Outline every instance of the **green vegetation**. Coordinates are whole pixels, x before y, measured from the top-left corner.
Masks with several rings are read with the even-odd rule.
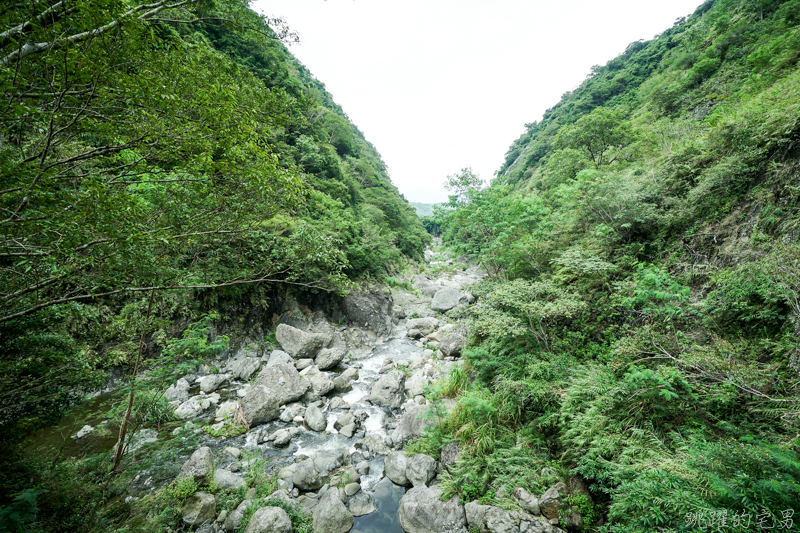
[[[748,531],[732,519],[750,514],[752,524],[785,525],[788,510],[798,511],[800,478],[800,313],[799,174],[800,110],[800,3],[796,1],[710,0],[652,41],[635,43],[606,65],[594,67],[589,77],[513,143],[497,179],[487,187],[468,168],[450,177],[451,202],[435,209],[444,244],[455,255],[466,254],[485,268],[490,278],[474,291],[480,302],[471,309],[471,346],[465,352],[469,377],[450,376],[437,393],[458,399],[455,410],[412,447],[434,453],[453,438],[462,442],[462,456],[445,487],[462,498],[507,504],[500,489],[521,486],[538,493],[577,474],[587,481],[597,508],[573,495],[571,502],[588,518],[605,517],[593,530],[607,532],[702,530],[701,517],[728,515],[727,522],[712,531]]]
[[[413,210],[393,186],[381,157],[323,87],[284,47],[295,39],[280,19],[259,17],[240,0],[169,2],[78,0],[70,2],[9,3],[0,12],[0,227],[0,507],[16,529],[26,528],[39,507],[37,526],[49,531],[111,531],[139,511],[118,501],[125,474],[111,479],[107,463],[73,463],[34,470],[21,447],[27,434],[57,422],[65,412],[106,380],[109,372],[126,377],[133,400],[129,416],[127,397],[113,406],[111,415],[131,428],[171,425],[171,414],[161,394],[176,377],[227,349],[228,339],[214,328],[242,304],[268,313],[279,287],[310,293],[345,293],[354,280],[382,280],[410,260],[419,260],[430,238]],[[149,528],[138,517],[127,528]],[[75,501],[71,516],[64,504]]]

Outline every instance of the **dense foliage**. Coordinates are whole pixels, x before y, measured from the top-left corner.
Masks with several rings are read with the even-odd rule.
[[[269,308],[268,293],[276,286],[344,293],[353,280],[385,277],[404,261],[419,259],[430,238],[413,210],[392,185],[381,157],[316,79],[284,47],[295,39],[281,20],[259,17],[240,0],[139,1],[79,0],[64,2],[7,2],[0,11],[0,335],[0,461],[10,460],[24,434],[59,419],[65,409],[95,387],[109,369],[128,370],[137,358],[139,340],[147,336],[147,357],[171,355],[142,364],[147,368],[204,355],[194,346],[184,354],[173,349],[187,323],[199,321],[221,301],[235,299]],[[5,505],[33,481],[5,466],[0,469],[0,500]],[[132,421],[152,418],[153,414],[133,410]]]
[[[451,200],[436,216],[446,246],[479,262],[490,276],[471,315],[472,347],[467,350],[470,377],[453,375],[440,394],[460,397],[454,414],[414,446],[432,450],[455,438],[467,446],[449,487],[464,498],[505,503],[502,488],[521,486],[542,492],[556,481],[578,474],[588,482],[605,524],[595,523],[597,531],[748,531],[757,526],[797,530],[785,513],[800,511],[800,349],[800,233],[800,163],[800,3],[796,1],[710,0],[652,41],[632,43],[621,56],[593,69],[586,81],[549,111],[512,145],[498,177],[486,189],[468,168],[450,178]]]

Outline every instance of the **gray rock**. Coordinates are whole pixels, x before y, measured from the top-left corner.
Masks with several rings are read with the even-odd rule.
[[[424,394],[424,390],[429,381],[425,375],[424,370],[418,369],[412,373],[412,375],[405,381],[405,391],[408,396],[413,398],[413,397]]]
[[[333,382],[335,392],[347,392],[353,389],[352,388],[351,381],[342,375],[336,377],[332,380]]]
[[[342,427],[339,431],[339,433],[348,438],[352,437],[356,430],[356,425],[351,423]]]
[[[398,485],[404,486],[411,484],[406,474],[408,459],[405,452],[399,451],[389,452],[385,459],[384,468],[385,475],[393,482]]]
[[[183,419],[195,418],[201,414],[206,408],[198,397],[192,397],[183,403],[175,409],[174,413],[178,418]]]
[[[250,519],[244,533],[292,533],[292,528],[291,521],[284,510],[278,507],[262,507],[255,512]]]
[[[214,456],[211,448],[206,446],[200,448],[193,453],[190,458],[182,466],[176,479],[182,479],[188,477],[192,477],[198,486],[209,483],[211,480],[210,476],[213,470],[214,464]]]
[[[348,533],[352,527],[354,522],[353,516],[345,506],[339,494],[338,490],[328,490],[320,498],[319,502],[314,509],[313,516],[313,531],[316,533]]]
[[[440,501],[441,488],[435,487],[418,486],[409,490],[400,500],[398,512],[402,528],[407,533],[438,533],[446,531],[462,531],[466,529],[466,519],[464,507],[456,495],[447,502]]]
[[[284,351],[296,359],[303,358],[313,358],[321,349],[325,340],[324,335],[305,332],[286,324],[279,324],[276,330],[276,337],[281,346]]]
[[[322,372],[314,365],[303,370],[302,376],[309,383],[314,393],[319,396],[324,396],[334,390],[334,386],[333,382],[326,373]]]
[[[472,530],[476,530],[480,532],[485,532],[485,515],[490,506],[480,504],[476,501],[472,501],[465,504],[465,516],[468,527]]]
[[[229,377],[227,374],[213,374],[205,376],[196,379],[201,391],[206,393],[210,393],[214,391],[227,381]]]
[[[357,369],[353,367],[350,367],[346,369],[346,370],[342,372],[340,376],[345,378],[349,380],[358,380],[359,378],[359,373]]]
[[[440,461],[443,468],[447,469],[448,471],[455,466],[460,454],[460,443],[457,441],[451,441],[449,444],[442,448],[441,457]]]
[[[238,488],[245,485],[245,481],[242,476],[233,473],[228,470],[220,469],[216,469],[214,472],[214,481],[217,486],[223,489]]]
[[[327,422],[326,418],[318,406],[310,406],[306,409],[305,416],[305,424],[312,430],[318,432],[324,431],[327,426]]]
[[[368,461],[365,460],[358,463],[355,468],[358,474],[363,475],[368,475],[370,471],[370,466]]]
[[[411,482],[414,487],[422,485],[428,485],[434,478],[436,474],[436,460],[429,456],[424,454],[417,454],[407,459],[406,474],[407,479]]]
[[[320,488],[325,484],[325,479],[315,467],[313,459],[309,458],[297,464],[291,479],[294,486],[303,491],[315,490]]]
[[[457,357],[461,355],[461,352],[464,346],[464,338],[461,334],[455,333],[451,333],[442,338],[439,349],[445,357]]]
[[[248,380],[261,366],[261,360],[256,357],[245,357],[234,362],[230,368],[231,377],[235,379]]]
[[[281,350],[275,350],[271,352],[266,365],[268,367],[274,366],[280,364],[294,364],[294,359],[287,353]]]
[[[251,503],[250,499],[246,499],[240,503],[235,510],[228,514],[224,522],[224,528],[228,533],[232,533],[236,530],[240,528],[242,523],[244,514]]]
[[[348,323],[357,327],[371,330],[377,335],[383,337],[390,336],[393,332],[394,326],[392,319],[393,300],[391,295],[385,291],[374,287],[370,288],[351,290],[343,302],[344,314]]]
[[[353,424],[355,421],[354,415],[350,413],[346,413],[338,418],[334,424],[334,428],[338,431],[345,425]]]
[[[301,377],[293,364],[279,364],[266,368],[261,371],[256,379],[255,385],[265,387],[273,393],[278,399],[280,405],[292,402],[301,398],[310,386],[309,382]]]
[[[397,408],[403,403],[404,395],[405,374],[401,371],[395,370],[381,377],[373,386],[370,395],[370,400],[374,403],[387,407],[393,408]]]
[[[435,412],[431,406],[423,406],[414,404],[408,407],[395,428],[392,432],[391,437],[394,444],[398,446],[404,446],[409,440],[419,438],[427,427],[435,424],[437,418]],[[449,411],[455,403],[451,400],[444,400],[445,411]]]
[[[352,406],[340,397],[335,397],[330,401],[329,408],[332,409],[350,409]]]
[[[275,393],[263,386],[256,385],[249,388],[247,392],[241,401],[242,409],[245,420],[250,427],[265,423],[278,418],[280,414],[280,400]]]
[[[299,359],[295,362],[295,366],[298,371],[301,371],[313,365],[314,364],[314,360],[309,358],[304,358],[306,359]]]
[[[426,318],[409,319],[406,324],[407,335],[412,338],[419,338],[427,335],[435,331],[439,323],[438,319],[431,317],[424,317]]]
[[[182,378],[177,381],[175,385],[169,387],[164,393],[164,397],[170,400],[178,401],[182,403],[189,399],[189,395],[190,383],[185,379]]]
[[[316,355],[315,363],[320,370],[326,370],[334,367],[340,363],[343,359],[345,354],[345,348],[332,348],[330,349],[323,349]]]
[[[445,312],[450,310],[460,303],[467,303],[468,299],[466,294],[454,288],[444,288],[436,292],[431,303],[431,309],[435,311]]]
[[[376,511],[376,508],[372,496],[364,492],[360,492],[352,497],[348,503],[348,508],[352,515],[355,517],[366,515]]]
[[[280,429],[275,433],[275,437],[273,443],[276,448],[282,448],[288,446],[292,438],[292,433],[286,429]]]
[[[191,527],[195,528],[207,521],[213,521],[216,516],[216,502],[213,495],[205,492],[197,492],[189,497],[182,508],[182,518],[184,523]]]
[[[352,483],[348,483],[344,488],[345,492],[348,496],[352,496],[359,492],[361,489],[361,487],[360,483],[354,482]]]
[[[490,506],[484,517],[485,525],[485,529],[492,533],[517,533],[519,530],[509,513],[497,507]]]
[[[216,420],[223,420],[228,419],[233,417],[238,410],[239,406],[239,401],[230,400],[222,404],[216,409],[215,416]]]
[[[524,488],[517,488],[512,492],[511,496],[523,510],[533,515],[540,515],[540,510],[539,503],[536,497],[529,493]]]
[[[223,449],[223,452],[229,455],[235,459],[239,459],[240,458],[242,454],[241,449],[234,447],[229,446]]]
[[[541,513],[549,519],[557,519],[562,504],[561,497],[566,497],[568,493],[566,486],[563,482],[560,482],[551,487],[543,494],[538,503]]]

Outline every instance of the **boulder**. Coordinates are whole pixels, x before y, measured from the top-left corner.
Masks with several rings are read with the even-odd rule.
[[[215,418],[219,420],[223,420],[228,419],[233,417],[238,410],[239,406],[239,402],[234,400],[229,400],[222,404],[216,409],[215,414]]]
[[[183,403],[175,409],[174,413],[178,418],[183,419],[195,418],[201,414],[210,404],[208,406],[204,406],[204,402],[198,397],[192,397]]]
[[[282,508],[276,507],[262,507],[255,512],[250,519],[244,533],[292,533],[292,525],[287,513]]]
[[[431,406],[423,406],[415,404],[408,407],[396,426],[391,435],[392,441],[398,446],[404,446],[409,440],[418,438],[422,435],[425,428],[435,424],[436,416],[435,412]],[[445,409],[451,409],[455,402],[451,400],[444,400]]]
[[[325,478],[321,474],[315,467],[313,459],[309,458],[296,464],[291,480],[293,485],[303,491],[317,490],[323,486],[325,482]]]
[[[440,501],[441,491],[440,487],[428,487],[420,485],[409,490],[400,500],[398,512],[401,525],[405,533],[437,533],[445,531],[456,531],[466,529],[466,519],[464,507],[456,495],[447,502]]]
[[[359,378],[359,373],[357,369],[353,367],[349,367],[341,373],[340,377],[341,377],[345,378],[349,380],[358,380]]]
[[[348,501],[348,509],[353,516],[356,517],[366,515],[376,511],[376,508],[372,496],[364,492],[359,492]]]
[[[386,456],[384,466],[384,474],[394,483],[403,486],[411,484],[406,473],[407,471],[408,459],[404,451],[393,451]]]
[[[418,369],[412,373],[412,375],[405,381],[405,391],[408,396],[413,398],[414,397],[423,394],[426,386],[429,382],[423,369]]]
[[[241,401],[242,409],[245,420],[250,427],[265,423],[278,418],[280,414],[280,398],[267,387],[256,385],[249,388],[247,392]]]
[[[316,355],[315,363],[320,370],[326,370],[334,367],[342,361],[345,355],[345,351],[344,348],[332,348],[330,349],[323,349]]]
[[[557,519],[559,510],[561,509],[562,501],[562,495],[566,498],[568,494],[567,487],[563,482],[560,482],[551,487],[543,494],[538,503],[541,513],[549,519]]]
[[[308,358],[304,359],[299,359],[295,362],[295,366],[298,371],[301,371],[313,365],[315,360]]]
[[[240,528],[242,523],[244,514],[251,503],[251,501],[246,499],[240,503],[234,511],[227,515],[223,527],[228,533],[232,533]]]
[[[273,443],[276,448],[282,448],[288,446],[292,438],[292,434],[289,430],[285,429],[281,429],[276,431],[274,435]]]
[[[457,441],[453,441],[442,448],[440,462],[443,468],[448,470],[455,466],[460,454],[460,443]]]
[[[427,335],[435,331],[439,323],[439,320],[433,317],[424,317],[426,318],[409,319],[406,324],[407,335],[412,338],[419,338]]]
[[[353,389],[350,380],[345,377],[341,375],[333,379],[334,390],[337,392],[347,392]]]
[[[325,340],[324,335],[311,333],[307,333],[301,330],[285,324],[278,324],[276,331],[276,337],[283,350],[295,359],[304,358],[312,358],[319,352],[323,345]]]
[[[422,485],[428,485],[434,478],[436,474],[436,460],[429,456],[424,454],[417,454],[407,459],[406,474],[407,479],[415,487]]]
[[[533,515],[540,515],[540,510],[539,503],[536,497],[529,493],[524,488],[517,488],[512,492],[511,496],[523,510]]]
[[[217,486],[222,489],[240,488],[245,485],[245,481],[243,477],[227,470],[221,469],[216,469],[214,472],[214,481]]]
[[[172,401],[177,401],[183,403],[189,399],[189,395],[190,383],[185,379],[182,378],[177,381],[175,385],[169,387],[164,393],[164,397]]]
[[[255,385],[264,387],[270,390],[278,399],[280,405],[292,402],[301,398],[306,391],[310,388],[309,382],[301,377],[293,364],[278,364],[266,368],[261,371],[256,379]]]
[[[349,483],[345,485],[344,489],[347,496],[352,496],[358,493],[361,489],[361,485],[357,482],[352,482],[354,483]]]
[[[348,533],[352,527],[354,522],[353,516],[343,503],[338,490],[327,490],[321,497],[313,512],[313,531],[316,533]]]
[[[192,477],[198,486],[211,482],[211,475],[214,465],[214,456],[211,448],[204,446],[195,451],[187,461],[182,466],[177,477],[178,480],[188,477]]]
[[[456,333],[450,333],[443,337],[440,343],[439,349],[445,357],[456,357],[460,356],[465,343],[463,335]]]
[[[392,408],[398,408],[403,403],[404,397],[405,374],[399,370],[394,370],[380,378],[373,386],[370,395],[370,401],[376,404]]]
[[[325,416],[317,406],[310,406],[306,409],[304,422],[312,430],[318,432],[324,431],[327,426],[327,421]]]
[[[497,507],[486,505],[482,505],[475,502],[470,502],[465,505],[465,512],[467,524],[471,531],[477,531],[481,533],[517,533],[521,530],[517,525],[520,521],[519,517],[514,518],[507,512]],[[530,533],[534,533],[537,529],[527,529],[526,531]]]
[[[351,438],[356,431],[357,428],[355,424],[351,423],[344,426],[339,430],[339,433],[347,438]]]
[[[338,418],[334,424],[334,428],[338,431],[342,429],[346,425],[353,424],[355,421],[354,415],[350,413],[346,413]]]
[[[460,303],[467,303],[467,295],[461,291],[450,287],[444,288],[436,292],[431,303],[431,309],[435,311],[444,312],[448,311]]]
[[[212,374],[210,375],[204,376],[197,379],[201,391],[207,394],[213,392],[228,380],[229,376],[226,374]]]
[[[245,357],[234,362],[230,367],[231,377],[235,379],[248,380],[261,366],[261,360],[256,357]]]
[[[343,303],[343,309],[347,322],[351,325],[373,331],[377,335],[383,337],[390,336],[393,332],[394,326],[392,319],[393,300],[391,295],[385,291],[374,287],[351,290]]]
[[[182,509],[182,514],[183,522],[192,528],[196,528],[205,522],[210,520],[213,521],[216,516],[216,503],[215,498],[212,494],[204,492],[196,492],[186,500]]]
[[[275,350],[271,352],[266,367],[274,366],[280,364],[294,364],[294,359],[287,353],[281,350]]]
[[[301,374],[310,385],[311,390],[318,396],[324,396],[334,390],[334,385],[332,380],[328,377],[327,373],[321,372],[318,367],[314,365],[303,370],[302,374]]]

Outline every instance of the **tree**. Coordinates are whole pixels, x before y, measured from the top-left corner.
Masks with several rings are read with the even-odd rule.
[[[73,3],[59,2],[31,13],[29,4],[14,4],[0,16],[0,108],[0,211],[0,323],[63,303],[140,291],[203,288],[259,281],[283,281],[329,288],[343,267],[331,240],[308,238],[301,233],[265,236],[260,229],[264,221],[299,204],[305,189],[298,171],[280,164],[268,141],[268,132],[293,120],[287,109],[300,104],[281,90],[264,90],[263,83],[202,42],[189,43],[177,37],[168,24],[227,19],[246,6],[235,0],[212,6],[196,0],[132,4],[94,0],[78,0]],[[303,278],[309,267],[322,262],[329,264],[334,278]],[[284,246],[291,240],[295,255],[285,254],[276,262],[269,246]]]
[[[582,151],[592,162],[596,168],[613,163],[619,159],[622,154],[622,149],[632,141],[633,135],[630,124],[623,120],[623,113],[618,110],[611,110],[601,106],[596,108],[590,113],[581,117],[572,125],[563,127],[556,137],[556,145],[563,148],[572,148]]]

